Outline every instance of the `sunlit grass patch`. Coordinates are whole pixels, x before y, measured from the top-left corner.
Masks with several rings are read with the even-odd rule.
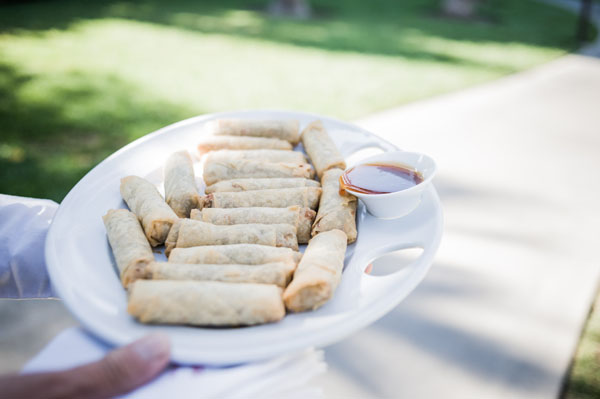
[[[580,341],[564,396],[563,399],[595,399],[600,397],[600,294],[597,298]]]
[[[0,118],[3,145],[23,149],[18,155],[5,149],[0,161],[0,192],[60,199],[80,176],[113,151],[136,138],[177,120],[206,112],[254,108],[277,108],[303,110],[352,119],[386,108],[489,81],[557,57],[573,45],[569,24],[574,24],[573,16],[534,2],[509,0],[501,7],[482,10],[485,20],[466,23],[440,18],[435,0],[394,2],[314,1],[315,19],[301,21],[270,17],[264,12],[266,1],[250,4],[243,1],[117,1],[78,2],[62,0],[2,6],[0,14]],[[52,178],[56,184],[45,184]]]

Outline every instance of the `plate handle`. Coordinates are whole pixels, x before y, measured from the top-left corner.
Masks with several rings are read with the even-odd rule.
[[[383,152],[394,151],[398,150],[394,146],[386,144],[376,140],[370,138],[363,141],[348,142],[341,145],[340,151],[344,158],[348,158],[359,151],[369,148],[376,148],[382,150]]]
[[[361,231],[369,232],[369,236],[358,240],[354,253],[362,255],[352,259],[348,266],[348,271],[356,276],[360,273],[360,290],[362,298],[378,298],[382,292],[392,296],[397,303],[409,293],[424,277],[432,263],[433,259],[441,241],[443,230],[443,217],[436,191],[433,186],[425,192],[421,203],[417,209],[410,214],[402,218],[390,220],[381,220],[365,213],[359,220]],[[422,248],[423,252],[416,260],[392,273],[384,276],[373,276],[363,273],[367,266],[377,258],[396,251],[411,248]],[[403,287],[397,290],[393,287]]]

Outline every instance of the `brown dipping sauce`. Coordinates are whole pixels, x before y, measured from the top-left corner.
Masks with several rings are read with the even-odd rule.
[[[404,190],[414,186],[420,183],[424,180],[422,175],[413,169],[404,165],[398,164],[385,164],[373,163],[371,164],[361,164],[351,168],[345,172],[340,177],[340,190],[348,189],[359,193],[372,194],[385,194]]]

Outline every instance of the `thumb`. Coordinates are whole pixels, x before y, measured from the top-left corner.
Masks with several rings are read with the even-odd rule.
[[[124,394],[148,382],[158,375],[169,363],[170,347],[168,337],[164,334],[154,333],[126,346],[114,350],[101,360],[66,372],[73,373],[73,377],[66,380],[77,381],[78,388],[75,397],[96,398],[104,398]]]

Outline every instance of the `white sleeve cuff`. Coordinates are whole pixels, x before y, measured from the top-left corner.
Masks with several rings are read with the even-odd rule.
[[[54,296],[46,269],[44,250],[46,234],[58,206],[55,201],[12,196],[0,194],[0,298],[46,298]]]

